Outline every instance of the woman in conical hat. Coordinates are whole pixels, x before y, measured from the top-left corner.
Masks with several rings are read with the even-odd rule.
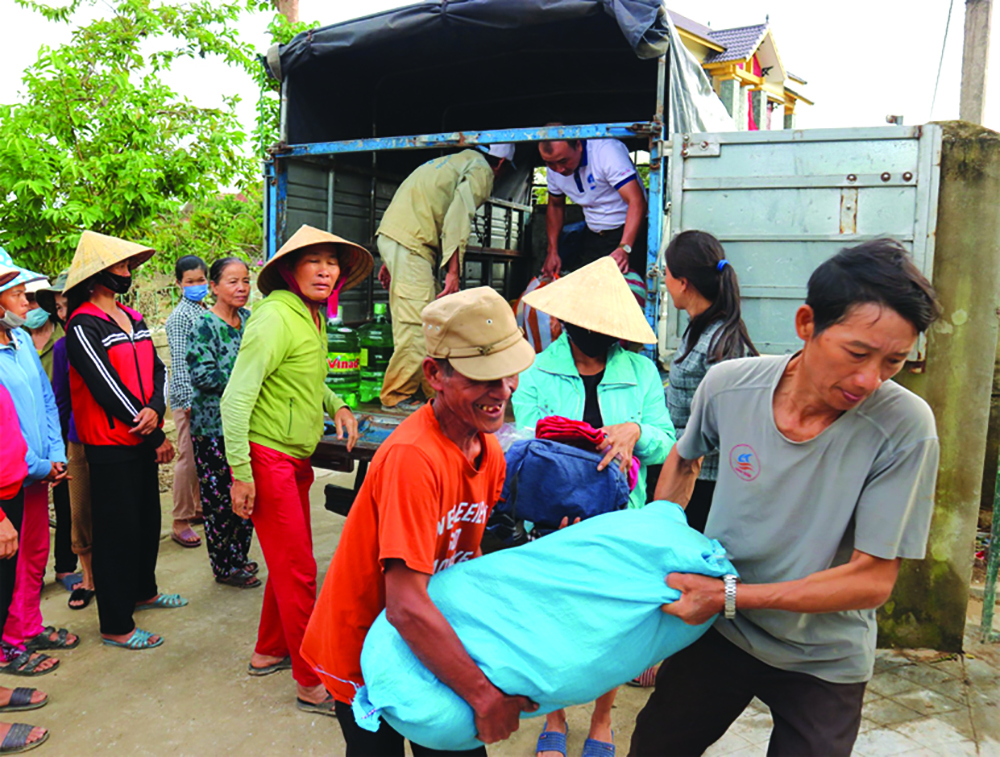
[[[612,258],[604,257],[524,297],[525,303],[562,321],[564,333],[538,356],[533,364],[522,376],[512,400],[517,426],[533,430],[540,419],[553,415],[587,423],[604,433],[605,440],[599,448],[605,455],[598,469],[614,463],[627,473],[635,457],[639,462],[638,480],[628,500],[631,509],[645,506],[647,466],[662,464],[675,440],[675,432],[666,407],[662,382],[656,365],[646,357],[624,349],[619,341],[653,344],[657,340],[623,275]],[[612,749],[611,711],[616,691],[612,691],[596,700],[589,735],[595,749]],[[564,710],[549,713],[537,746],[537,752],[564,751],[566,727]]]
[[[132,616],[136,609],[175,608],[188,604],[177,594],[161,594],[155,581],[161,519],[159,495],[158,465],[172,461],[174,448],[163,432],[165,368],[154,347],[151,334],[141,314],[117,301],[132,285],[132,271],[155,254],[151,248],[87,230],[81,236],[63,290],[68,302],[66,349],[70,365],[70,389],[76,432],[85,448],[90,474],[93,549],[92,564],[103,643],[138,651],[162,645],[163,637],[138,628]]]
[[[244,518],[252,517],[269,571],[256,647],[249,666],[250,675],[263,675],[291,667],[297,686],[297,707],[310,712],[334,716],[333,702],[310,666],[302,658],[299,650],[316,597],[316,566],[313,558],[308,492],[313,476],[309,460],[324,431],[324,408],[334,421],[339,439],[346,436],[349,451],[358,438],[357,421],[348,406],[325,385],[327,344],[325,313],[335,309],[339,293],[364,281],[374,267],[372,257],[365,248],[319,229],[303,226],[280,248],[259,273],[257,286],[265,296],[247,323],[236,361],[220,406],[227,458],[234,478],[231,493],[233,511]]]

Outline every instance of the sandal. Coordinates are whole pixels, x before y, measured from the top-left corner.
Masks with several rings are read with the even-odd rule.
[[[137,611],[152,609],[174,609],[188,605],[188,600],[182,597],[178,594],[160,594],[152,602],[139,603],[133,608]]]
[[[536,755],[540,752],[554,752],[562,754],[565,757],[567,750],[568,724],[566,733],[545,730],[544,726],[538,738],[536,746]]]
[[[73,610],[81,610],[85,608],[89,605],[96,593],[94,590],[88,589],[81,587],[73,591],[68,601],[69,608]],[[79,603],[74,606],[74,602]]]
[[[52,666],[43,670],[37,670],[38,666],[47,660],[52,659],[47,655],[28,651],[24,651],[9,661],[7,664],[0,667],[0,673],[17,676],[34,677],[47,674],[57,669],[59,665],[58,661]]]
[[[70,573],[56,578],[56,582],[62,584],[67,591],[74,591],[74,587],[81,583],[83,579],[82,574],[78,573]]]
[[[0,745],[0,755],[5,754],[13,754],[27,751],[43,744],[49,737],[49,730],[45,731],[41,738],[29,743],[27,740],[36,726],[20,723],[16,723],[11,725],[10,729]]]
[[[627,682],[627,685],[640,688],[650,688],[654,687],[659,666],[655,664],[633,679]]]
[[[252,663],[248,663],[248,672],[250,676],[260,677],[269,675],[280,671],[293,669],[290,655],[281,660],[268,666],[258,667],[253,666]]]
[[[248,561],[245,565],[243,569],[246,572],[252,575],[257,575],[259,568],[259,564],[255,561]]]
[[[48,703],[48,698],[47,694],[40,702],[32,702],[32,697],[37,691],[33,688],[20,687],[13,689],[8,705],[0,706],[0,712],[9,712],[24,711],[38,709],[44,706]]]
[[[71,643],[67,642],[69,632],[66,628],[57,629],[52,626],[46,626],[43,631],[25,642],[25,648],[29,651],[60,649],[72,649],[78,646],[80,642],[79,636]],[[56,639],[51,638],[52,634],[56,634]]]
[[[585,740],[582,752],[580,757],[615,757],[616,749],[614,744],[610,742],[604,742],[589,738]]]
[[[243,570],[239,570],[226,577],[216,577],[215,580],[218,583],[242,589],[251,589],[261,586],[261,581],[253,575]]]
[[[317,714],[336,717],[335,710],[335,701],[332,696],[329,696],[320,703],[311,703],[297,697],[297,708],[302,711]]]
[[[144,650],[154,648],[160,646],[164,640],[162,636],[155,642],[150,641],[151,637],[158,634],[145,631],[136,627],[130,638],[124,642],[120,642],[105,638],[102,638],[102,642],[107,645],[125,648],[132,650]]]
[[[178,544],[186,548],[194,548],[201,545],[201,539],[189,526],[179,533],[171,532],[171,539]]]

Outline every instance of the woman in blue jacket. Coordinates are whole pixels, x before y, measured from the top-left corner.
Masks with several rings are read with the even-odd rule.
[[[45,277],[14,265],[8,253],[0,248],[0,264],[19,269],[19,276],[0,287],[0,379],[11,395],[27,446],[26,461],[28,472],[24,485],[24,509],[20,532],[14,590],[0,648],[0,672],[17,675],[37,675],[52,670],[58,662],[42,655],[32,653],[38,650],[76,647],[80,639],[62,629],[57,631],[44,626],[40,609],[40,597],[43,577],[49,551],[48,486],[66,479],[66,457],[55,397],[30,335],[21,328],[28,310],[25,284]]]
[[[627,473],[634,456],[639,462],[638,481],[629,498],[629,508],[641,508],[646,502],[646,467],[663,463],[676,438],[665,400],[663,386],[656,365],[646,357],[624,349],[619,342],[656,343],[656,337],[615,262],[604,257],[555,282],[524,296],[525,303],[562,321],[565,332],[537,357],[533,365],[521,375],[518,388],[511,399],[517,426],[533,430],[539,419],[553,415],[586,422],[604,432],[605,440],[600,449],[605,455],[598,468],[614,463]],[[595,757],[612,753],[611,712],[616,690],[597,699],[582,757]],[[538,741],[537,752],[565,754],[566,712],[558,710],[546,715],[546,725]]]

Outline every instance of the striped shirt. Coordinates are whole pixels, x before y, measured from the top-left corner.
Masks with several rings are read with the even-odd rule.
[[[681,438],[690,416],[692,401],[696,390],[705,376],[710,365],[708,352],[714,335],[722,325],[722,321],[715,321],[707,327],[689,354],[680,362],[680,358],[687,349],[687,333],[674,354],[670,367],[668,387],[666,391],[666,397],[669,413],[676,430],[677,439]],[[718,451],[705,455],[699,479],[713,481],[717,480],[719,460]]]

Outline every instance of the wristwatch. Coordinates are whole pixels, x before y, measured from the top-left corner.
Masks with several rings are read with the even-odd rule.
[[[733,574],[728,574],[723,576],[724,586],[724,617],[728,620],[734,619],[736,614],[736,594],[737,576]]]
[[[632,246],[627,244],[622,244],[618,246],[627,254],[631,254],[632,250]]]

